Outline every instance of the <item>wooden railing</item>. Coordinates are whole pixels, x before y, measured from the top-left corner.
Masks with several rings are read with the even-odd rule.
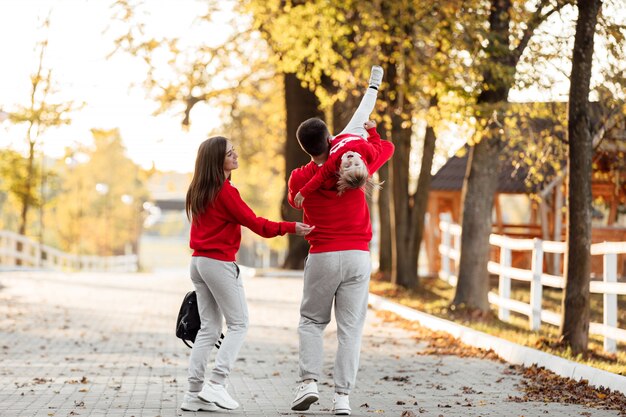
[[[35,242],[27,237],[8,231],[0,231],[0,267],[31,267],[61,270],[100,271],[123,272],[136,272],[138,268],[138,255],[111,256],[109,257],[78,255],[66,253],[52,247]]]
[[[530,330],[538,330],[542,322],[560,326],[561,314],[542,309],[542,290],[544,286],[563,289],[566,283],[562,276],[544,273],[544,253],[565,254],[567,247],[565,242],[544,241],[540,239],[517,239],[495,234],[490,234],[490,245],[500,248],[500,258],[498,262],[490,261],[488,265],[488,272],[499,276],[498,293],[490,292],[488,296],[490,303],[498,306],[498,315],[501,320],[508,321],[510,310],[528,316]],[[617,342],[626,342],[626,330],[617,327],[618,295],[626,295],[626,283],[617,283],[617,262],[619,254],[626,254],[626,242],[604,242],[591,245],[591,256],[603,256],[603,281],[590,281],[590,292],[603,294],[603,323],[590,323],[590,334],[604,336],[604,350],[613,354],[617,349]],[[440,218],[441,242],[439,249],[441,256],[441,270],[438,276],[455,287],[458,279],[457,267],[460,256],[460,246],[461,226],[451,223],[450,214],[442,214]],[[529,282],[530,302],[526,303],[511,299],[511,280]],[[512,267],[512,251],[529,251],[532,255],[531,270]]]

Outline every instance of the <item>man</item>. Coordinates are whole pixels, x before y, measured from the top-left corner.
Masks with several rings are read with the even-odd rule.
[[[333,401],[333,410],[335,415],[347,415],[351,413],[349,394],[355,383],[358,368],[362,331],[366,315],[371,264],[369,246],[372,235],[369,211],[363,189],[348,189],[340,197],[335,189],[320,188],[306,198],[303,205],[303,221],[316,227],[307,237],[311,247],[304,271],[304,284],[298,332],[300,344],[299,367],[300,384],[291,408],[298,411],[308,410],[310,406],[320,398],[316,383],[321,377],[323,357],[323,332],[329,321],[334,301],[337,326],[338,347],[334,368],[335,395]],[[312,162],[291,172],[289,183],[289,203],[296,208],[294,199],[302,187],[316,174],[328,157],[331,136],[320,119],[309,119],[299,127],[297,135],[300,146],[311,156]],[[394,147],[390,141],[382,141],[382,149],[377,159],[367,167],[371,175],[375,172],[393,155]],[[382,80],[382,67],[373,67],[369,86],[377,89]],[[368,134],[376,134],[374,123]]]

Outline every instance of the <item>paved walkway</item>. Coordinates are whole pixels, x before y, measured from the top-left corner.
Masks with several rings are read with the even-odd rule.
[[[183,271],[176,274],[69,274],[37,272],[0,272],[0,415],[9,417],[32,416],[85,416],[148,417],[193,416],[178,409],[186,386],[186,369],[189,351],[172,333],[181,297],[192,287]],[[418,416],[617,416],[618,413],[560,404],[507,402],[507,397],[523,395],[515,388],[520,377],[507,373],[507,365],[487,360],[415,355],[425,345],[414,340],[407,331],[382,323],[370,312],[366,326],[357,388],[350,397],[354,416],[400,416],[407,410]],[[251,321],[249,333],[236,368],[230,378],[230,391],[242,404],[241,410],[209,414],[214,415],[271,416],[294,415],[329,415],[333,390],[330,375],[336,333],[332,322],[327,331],[326,379],[320,385],[321,400],[307,413],[290,412],[289,405],[297,373],[297,347],[296,326],[302,281],[295,278],[259,278],[245,278]]]

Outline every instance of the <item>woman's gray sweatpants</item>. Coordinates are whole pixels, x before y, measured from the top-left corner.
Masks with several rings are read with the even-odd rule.
[[[367,311],[370,274],[371,270],[370,253],[366,251],[351,250],[310,254],[305,264],[303,296],[300,310],[299,335],[300,350],[299,359],[299,375],[301,380],[311,379],[320,380],[323,360],[323,331],[330,321],[332,305],[334,301],[337,326],[338,347],[333,373],[336,392],[348,394],[355,384],[359,361],[362,331]]]
[[[192,257],[190,268],[191,278],[196,292],[201,323],[201,328],[198,333],[191,352],[188,375],[189,391],[196,392],[201,390],[204,382],[206,367],[210,353],[219,337],[222,329],[222,317],[226,320],[227,329],[225,336],[215,358],[215,364],[210,377],[211,381],[223,385],[235,362],[246,335],[248,326],[248,313],[243,284],[239,274],[239,267],[233,262],[226,262],[204,257]]]

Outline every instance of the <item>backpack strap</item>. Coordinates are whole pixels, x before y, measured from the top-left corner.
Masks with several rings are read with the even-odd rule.
[[[218,349],[221,347],[222,342],[224,338],[225,337],[223,333],[221,333],[220,337],[217,341],[214,346]],[[187,347],[192,348],[192,346],[188,344],[186,340],[182,339],[181,339]]]

